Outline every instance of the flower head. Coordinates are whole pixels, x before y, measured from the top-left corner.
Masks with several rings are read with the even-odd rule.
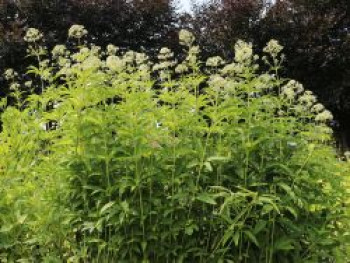
[[[24,83],[25,87],[29,88],[32,87],[32,83],[33,85],[32,81],[27,81]]]
[[[9,88],[10,90],[15,91],[20,89],[20,84],[18,83],[12,83]]]
[[[224,87],[226,83],[225,79],[219,75],[212,75],[209,80],[208,82],[210,85],[211,86],[215,89],[219,89]]]
[[[179,40],[180,44],[186,46],[190,47],[194,43],[195,39],[194,35],[189,31],[184,29],[179,32]]]
[[[39,41],[41,38],[42,40],[43,35],[38,29],[34,28],[29,28],[26,32],[25,37],[24,35],[24,40],[29,43],[33,43]]]
[[[125,61],[116,56],[108,56],[106,60],[106,65],[110,70],[114,71],[119,72],[123,70],[126,64]]]
[[[80,25],[75,25],[71,26],[68,32],[68,36],[71,38],[81,39],[83,36],[87,35],[88,31],[86,30],[84,26]]]
[[[221,66],[225,64],[224,60],[219,56],[216,56],[208,58],[206,62],[206,66],[211,67],[216,67]]]
[[[108,45],[107,46],[107,54],[110,55],[115,55],[116,53],[119,49],[117,46],[110,44]]]
[[[64,45],[57,45],[53,48],[52,53],[53,57],[56,58],[62,56],[64,56],[66,52],[66,46]]]
[[[175,71],[175,72],[180,74],[185,73],[188,71],[188,67],[184,64],[180,64],[176,66]]]
[[[236,63],[229,63],[231,64],[227,64],[221,71],[222,74],[227,75],[232,75],[239,74],[243,73],[244,69],[244,66],[242,64]]]
[[[79,52],[76,53],[72,55],[73,60],[75,60],[77,62],[81,62],[85,60],[88,56],[90,56],[91,52],[90,54],[90,49],[86,48],[88,47],[84,47],[80,49]]]
[[[252,44],[250,43],[245,42],[239,39],[235,45],[235,61],[239,63],[244,63],[242,64],[248,63],[252,60],[253,54]]]
[[[172,59],[174,55],[169,48],[165,47],[164,47],[159,51],[158,58],[160,60],[168,60]]]
[[[324,111],[316,115],[315,120],[320,122],[324,122],[333,120],[333,116],[331,112],[327,110],[324,110]]]
[[[346,151],[345,153],[344,151],[344,155],[347,161],[350,161],[350,151]]]
[[[311,108],[311,112],[318,113],[322,112],[325,108],[324,105],[320,104],[322,103],[318,103],[316,104]]]
[[[264,48],[263,50],[264,52],[269,54],[274,57],[278,55],[283,49],[283,48],[279,43],[277,40],[271,39]]]
[[[294,90],[290,87],[283,87],[281,93],[282,96],[289,100],[293,100],[295,98],[296,94]]]
[[[185,60],[190,64],[192,64],[192,65],[197,63],[198,55],[200,53],[200,49],[199,46],[191,46],[189,49],[188,54]]]
[[[311,91],[305,91],[303,95],[299,97],[299,102],[306,106],[310,108],[317,100],[316,98]]]
[[[136,53],[135,60],[137,65],[147,64],[145,63],[147,63],[149,59],[147,55],[143,53]]]
[[[17,75],[17,73],[11,68],[7,69],[4,73],[4,76],[6,80],[10,80],[15,78]]]
[[[92,55],[90,56],[82,62],[81,67],[82,65],[82,69],[86,70],[91,69],[96,69],[100,67],[101,65],[101,60],[96,56]]]

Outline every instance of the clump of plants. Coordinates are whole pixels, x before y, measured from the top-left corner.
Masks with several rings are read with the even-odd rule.
[[[155,63],[147,55],[131,51],[122,52],[118,47],[111,45],[104,48],[84,43],[85,28],[77,25],[70,29],[69,36],[75,44],[70,50],[64,45],[59,45],[48,51],[42,44],[42,34],[34,29],[29,29],[26,36],[29,54],[39,63],[29,68],[24,80],[18,81],[18,76],[11,70],[6,71],[6,78],[11,82],[12,96],[2,100],[0,147],[0,223],[0,256],[2,262],[297,262],[344,262],[347,238],[347,196],[344,176],[346,164],[337,160],[332,139],[332,130],[327,126],[333,117],[310,91],[305,90],[299,82],[279,77],[279,70],[284,59],[281,46],[273,39],[264,49],[262,57],[254,54],[252,44],[241,41],[236,42],[234,60],[228,62],[219,57],[213,57],[204,62],[199,59],[200,49],[191,33],[183,30],[178,36],[187,56],[179,63],[170,49],[162,48]]]

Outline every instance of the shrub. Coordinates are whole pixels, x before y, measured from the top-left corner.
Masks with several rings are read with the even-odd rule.
[[[183,62],[177,64],[170,49],[161,48],[156,65],[151,63],[146,55],[130,51],[120,55],[117,47],[111,46],[105,51],[95,46],[82,46],[79,37],[75,49],[69,51],[63,46],[56,46],[50,55],[39,43],[40,37],[31,42],[28,51],[38,59],[38,66],[29,68],[33,80],[25,85],[16,83],[14,72],[7,72],[13,90],[12,97],[17,106],[7,106],[3,99],[4,110],[1,116],[3,127],[0,137],[1,210],[0,249],[3,261],[46,262],[329,262],[343,257],[342,243],[346,241],[346,194],[344,184],[344,164],[338,161],[332,143],[331,130],[327,125],[332,119],[332,114],[316,101],[316,97],[295,81],[282,78],[277,74],[284,57],[280,53],[282,47],[275,41],[269,42],[261,59],[252,53],[252,45],[241,40],[235,44],[235,60],[226,64],[220,57],[209,58],[205,67],[198,57],[199,51],[190,32],[182,32],[180,40],[188,54]],[[41,90],[38,95],[30,90]]]

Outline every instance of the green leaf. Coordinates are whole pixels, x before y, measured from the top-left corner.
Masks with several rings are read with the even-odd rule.
[[[239,245],[240,233],[239,232],[235,232],[234,237],[233,235],[233,240],[236,247]]]
[[[198,197],[197,195],[197,200],[201,201],[201,202],[213,205],[216,205],[217,204],[215,200],[212,196],[207,193],[204,193],[200,194]]]
[[[230,158],[229,157],[217,156],[212,156],[208,158],[207,157],[207,161],[212,162],[226,162],[230,160]]]
[[[285,191],[288,195],[289,196],[294,200],[296,199],[296,196],[294,192],[291,187],[284,183],[280,182],[281,183],[276,184]]]
[[[190,225],[188,226],[186,226],[185,229],[185,233],[190,236],[194,233],[193,232],[194,228]]]
[[[275,241],[274,246],[274,251],[288,251],[294,249],[293,240],[286,237],[283,237]]]
[[[294,217],[296,220],[298,217],[298,215],[295,209],[289,206],[286,206],[285,209],[291,213]]]
[[[252,242],[258,247],[259,247],[259,243],[255,236],[251,231],[247,230],[245,230],[244,233],[248,238],[251,242]]]
[[[112,201],[108,203],[103,206],[100,211],[100,214],[103,214],[114,205],[114,203],[116,202]]]
[[[255,235],[259,233],[266,227],[267,223],[267,222],[263,220],[259,220],[256,224],[254,228],[253,232]]]

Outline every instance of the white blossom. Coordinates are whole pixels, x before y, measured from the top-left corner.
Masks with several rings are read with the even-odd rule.
[[[208,58],[206,62],[206,66],[211,67],[216,67],[221,66],[225,64],[224,60],[219,56],[216,56]]]
[[[222,74],[227,75],[232,75],[239,74],[243,73],[244,69],[244,66],[242,64],[234,63],[229,63],[231,64],[227,64],[221,71]]]
[[[300,96],[298,100],[299,100],[299,102],[307,106],[307,107],[311,107],[317,100],[316,98],[311,91],[305,91],[305,93],[301,96]]]
[[[24,40],[29,43],[33,43],[39,41],[41,38],[42,40],[43,35],[38,29],[34,28],[29,28],[26,32],[25,37],[24,35]]]
[[[128,51],[124,54],[123,59],[127,64],[130,64],[134,63],[136,56],[136,52],[135,52],[131,50],[129,51]]]
[[[236,62],[245,64],[246,63],[250,63],[251,60],[253,56],[253,52],[252,45],[253,44],[245,42],[239,39],[235,45],[235,60]]]
[[[99,68],[101,65],[101,60],[96,56],[92,56],[94,55],[90,56],[82,62],[81,66],[83,70],[94,69]]]
[[[185,73],[188,71],[188,67],[184,64],[180,64],[176,66],[175,71],[175,72],[180,74]]]
[[[311,112],[318,113],[322,112],[325,108],[324,105],[320,104],[322,103],[318,103],[316,104],[311,108]]]
[[[110,55],[115,55],[116,53],[119,49],[118,47],[112,44],[108,44],[110,45],[107,45],[107,54]]]
[[[9,80],[15,78],[17,75],[17,73],[11,68],[7,69],[6,69],[4,73],[4,76],[6,80]]]
[[[53,57],[56,58],[62,56],[64,56],[66,53],[66,46],[64,45],[57,45],[53,48],[52,53]]]
[[[123,70],[126,64],[124,60],[119,58],[119,57],[112,55],[114,56],[108,56],[106,60],[106,65],[110,70],[119,72]]]
[[[187,30],[184,29],[179,32],[179,41],[181,45],[187,46],[189,47],[194,43],[195,39],[194,35],[192,33]]]
[[[292,88],[288,87],[283,87],[281,93],[282,96],[289,100],[293,100],[295,98],[296,94],[294,90]]]
[[[137,65],[141,65],[147,63],[147,62],[149,59],[147,55],[143,53],[136,53],[136,55],[135,60]]]
[[[344,155],[347,161],[350,161],[350,151],[346,151],[345,153],[344,151]]]
[[[315,120],[320,122],[324,122],[333,120],[333,116],[331,112],[327,110],[324,110],[324,111],[316,115]]]
[[[32,87],[32,81],[27,81],[24,83],[25,87],[29,88]]]
[[[80,49],[79,52],[76,53],[72,55],[73,60],[75,60],[77,62],[81,62],[88,58],[90,55],[90,50],[86,47],[84,47]]]
[[[278,55],[283,49],[283,48],[279,43],[277,40],[271,39],[264,48],[263,50],[264,52],[269,54],[274,57]]]
[[[12,83],[9,88],[11,90],[16,91],[14,90],[19,90],[20,86],[20,84],[16,83]]]
[[[74,25],[72,26],[71,26],[68,32],[68,36],[71,38],[73,38],[80,39],[86,35],[87,35],[88,31],[86,30],[84,26],[80,25]]]
[[[161,60],[168,60],[172,59],[174,55],[169,48],[165,47],[161,48],[161,49],[158,55],[158,59]]]
[[[224,87],[226,83],[225,79],[219,75],[212,75],[208,81],[209,85],[213,87],[215,89],[219,89]]]

